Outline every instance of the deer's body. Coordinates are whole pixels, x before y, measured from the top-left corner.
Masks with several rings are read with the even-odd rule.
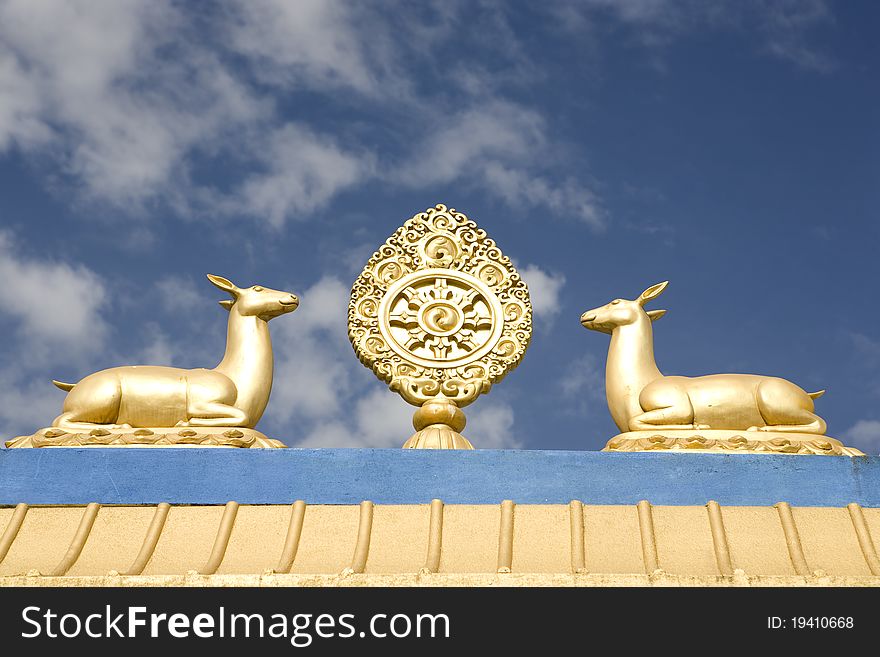
[[[612,334],[606,367],[606,394],[611,415],[621,431],[703,429],[782,431],[824,434],[827,425],[814,412],[813,399],[822,393],[808,393],[793,383],[781,378],[746,374],[721,374],[696,377],[664,376],[657,367],[654,359],[652,321],[661,317],[666,311],[644,311],[642,305],[662,292],[667,284],[663,283],[648,289],[635,301],[619,299],[583,314],[580,320],[586,328]]]
[[[181,425],[199,416],[202,402],[222,404],[232,410],[235,406],[238,394],[236,385],[230,378],[213,370],[201,369],[189,370],[171,367],[153,366],[126,366],[103,370],[85,377],[67,395],[63,406],[64,413],[55,420],[54,426],[69,426],[73,423],[114,424],[136,427],[171,427]]]
[[[69,392],[64,403],[63,412],[52,425],[71,429],[86,429],[101,426],[124,427],[233,426],[253,428],[262,416],[268,402],[273,380],[273,359],[271,341],[267,322],[275,316],[293,311],[299,305],[295,295],[256,286],[241,290],[222,277],[208,276],[213,283],[233,296],[234,300],[220,303],[229,310],[226,353],[215,369],[187,369],[159,366],[129,366],[106,369],[87,376],[74,385],[55,383]]]

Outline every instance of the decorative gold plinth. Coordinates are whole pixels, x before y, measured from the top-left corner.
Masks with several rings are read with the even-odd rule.
[[[423,449],[474,449],[473,445],[460,433],[466,425],[466,418],[464,413],[454,402],[443,396],[439,396],[426,401],[413,415],[413,425],[416,431],[404,444],[402,448]]]
[[[625,452],[664,451],[730,453],[758,453],[851,456],[866,456],[860,450],[846,446],[838,440],[827,436],[814,434],[778,432],[717,430],[665,430],[657,432],[645,431],[620,433],[611,439],[602,451]]]
[[[287,446],[280,441],[268,437],[256,430],[240,427],[122,428],[118,429],[98,428],[87,431],[71,431],[55,427],[50,427],[38,431],[31,435],[18,437],[5,443],[7,448],[74,447],[220,447],[243,448],[283,448]]]
[[[403,448],[422,449],[461,449],[470,450],[474,449],[473,445],[463,436],[444,425],[432,425],[422,430],[417,432],[404,443]]]

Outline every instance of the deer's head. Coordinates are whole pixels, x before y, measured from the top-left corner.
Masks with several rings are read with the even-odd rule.
[[[655,321],[665,314],[667,310],[652,310],[646,311],[643,307],[647,302],[659,296],[668,285],[668,280],[648,288],[635,300],[616,299],[602,306],[587,311],[582,314],[580,320],[582,325],[588,329],[610,334],[617,328],[621,326],[636,323],[641,317],[646,317],[651,321]]]
[[[293,293],[280,291],[257,285],[246,288],[240,288],[227,279],[220,276],[209,274],[207,276],[210,282],[220,289],[229,293],[233,299],[225,299],[219,302],[221,306],[232,312],[233,310],[243,316],[256,316],[265,321],[269,320],[280,315],[292,312],[299,306],[299,299]]]

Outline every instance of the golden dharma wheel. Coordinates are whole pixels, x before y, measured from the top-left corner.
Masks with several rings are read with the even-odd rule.
[[[360,361],[410,403],[421,407],[413,419],[417,431],[404,447],[443,448],[473,448],[460,432],[466,422],[461,408],[472,402],[519,364],[531,339],[532,309],[527,286],[509,260],[481,228],[464,214],[440,204],[410,218],[374,253],[352,287],[348,324],[350,340]]]

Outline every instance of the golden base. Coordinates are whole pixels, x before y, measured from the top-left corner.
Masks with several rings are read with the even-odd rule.
[[[662,451],[732,453],[759,453],[852,456],[866,456],[860,450],[846,446],[837,439],[822,435],[801,433],[722,430],[659,430],[628,432],[618,434],[608,441],[603,451],[627,452]]]
[[[434,424],[426,427],[417,432],[410,437],[403,446],[403,448],[420,449],[457,449],[474,450],[473,445],[462,435],[446,425],[440,424]]]
[[[268,438],[260,432],[253,429],[238,427],[223,427],[127,428],[121,429],[99,428],[81,431],[50,427],[39,430],[30,436],[20,436],[5,443],[8,448],[77,447],[220,447],[243,448],[283,448],[287,446],[280,441]]]

